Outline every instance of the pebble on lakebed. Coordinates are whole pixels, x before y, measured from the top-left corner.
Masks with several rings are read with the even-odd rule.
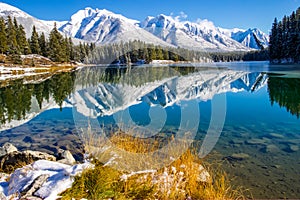
[[[233,161],[240,161],[250,158],[250,155],[249,155],[245,153],[234,153],[230,156],[227,156],[223,158],[224,160]]]
[[[269,144],[271,145],[267,145],[264,149],[263,147],[263,152],[268,153],[276,153],[280,152],[280,150],[276,145],[272,144]]]

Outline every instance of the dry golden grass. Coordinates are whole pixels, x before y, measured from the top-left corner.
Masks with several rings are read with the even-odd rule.
[[[154,164],[151,169],[146,163],[151,163],[157,157],[152,157],[145,159],[135,159],[138,157],[132,156],[145,153],[154,152],[161,148],[160,142],[174,142],[174,137],[150,139],[136,138],[127,134],[118,131],[110,135],[109,139],[89,133],[84,137],[86,151],[94,158],[95,168],[85,171],[81,176],[75,177],[75,181],[72,188],[63,193],[62,199],[79,199],[83,198],[90,199],[160,199],[162,200],[175,199],[183,200],[188,199],[245,199],[241,191],[231,187],[229,180],[224,172],[219,168],[215,168],[211,166],[204,165],[198,157],[195,148],[186,148],[183,154],[178,148],[182,149],[184,145],[191,145],[188,143],[177,143],[168,149],[168,153],[176,155],[180,152],[180,156],[162,167],[158,168]],[[133,169],[140,169],[145,166],[144,170],[157,169],[154,171],[142,171],[138,172]],[[129,165],[136,165],[139,167],[133,167]],[[127,164],[130,168],[125,168]],[[115,159],[111,162],[114,155]],[[111,145],[116,148],[110,148]]]

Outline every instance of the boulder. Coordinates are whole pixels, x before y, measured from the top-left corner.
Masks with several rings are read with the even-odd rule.
[[[42,152],[34,151],[26,150],[28,151],[20,152],[16,151],[8,153],[0,158],[0,168],[3,172],[8,173],[10,173],[16,169],[32,163],[35,161],[40,160],[45,160],[54,161],[57,159],[53,156]]]
[[[23,153],[31,155],[38,160],[43,160],[56,161],[56,157],[47,153],[42,152],[38,151],[26,150],[24,151],[23,152]]]
[[[4,144],[0,149],[0,157],[1,157],[8,154],[13,152],[17,152],[19,150],[12,144],[7,142],[7,143]]]
[[[58,162],[61,163],[65,164],[72,165],[76,163],[76,161],[73,156],[69,150],[64,150],[60,149],[59,151]]]

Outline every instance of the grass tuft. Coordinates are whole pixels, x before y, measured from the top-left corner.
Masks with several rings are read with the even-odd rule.
[[[174,144],[168,151],[172,153],[181,152],[180,156],[161,168],[145,168],[145,171],[140,171],[127,170],[116,167],[121,164],[126,165],[137,165],[142,166],[144,162],[149,162],[149,160],[129,160],[133,158],[127,155],[154,152],[161,147],[161,142],[169,142],[175,139],[171,136],[163,139],[161,137],[148,139],[136,138],[128,134],[123,133],[117,130],[114,134],[110,134],[109,140],[91,134],[86,136],[85,143],[86,150],[92,155],[95,168],[84,171],[81,175],[76,177],[72,187],[62,194],[62,199],[154,199],[159,199],[163,200],[174,199],[182,200],[189,199],[245,199],[242,190],[233,189],[228,178],[221,168],[206,164],[201,161],[197,155],[195,148],[188,148],[183,154],[178,148],[182,149],[181,142],[179,146]],[[110,148],[111,145],[118,148]],[[130,154],[122,154],[123,151]]]

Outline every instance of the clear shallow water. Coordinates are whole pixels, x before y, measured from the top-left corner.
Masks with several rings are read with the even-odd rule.
[[[168,132],[175,135],[180,128],[189,129],[190,125],[182,126],[183,118],[191,124],[196,123],[195,139],[203,141],[212,123],[213,108],[217,108],[216,117],[220,122],[225,113],[224,123],[215,146],[204,159],[209,162],[220,163],[232,180],[233,184],[249,188],[255,198],[300,198],[300,125],[300,121],[298,117],[300,112],[300,67],[294,66],[270,66],[266,63],[222,63],[212,68],[200,67],[171,67],[140,67],[129,69],[91,67],[74,73],[56,75],[46,80],[37,80],[29,84],[24,84],[20,80],[0,89],[2,109],[0,113],[2,121],[1,129],[6,129],[1,132],[0,143],[10,141],[20,148],[30,148],[55,152],[60,148],[69,149],[76,153],[78,159],[81,158],[82,145],[78,135],[79,131],[78,127],[85,126],[87,117],[93,122],[101,125],[101,129],[106,127],[110,128],[121,119],[128,124],[140,127],[153,127],[155,133]],[[128,113],[129,119],[123,117]]]

